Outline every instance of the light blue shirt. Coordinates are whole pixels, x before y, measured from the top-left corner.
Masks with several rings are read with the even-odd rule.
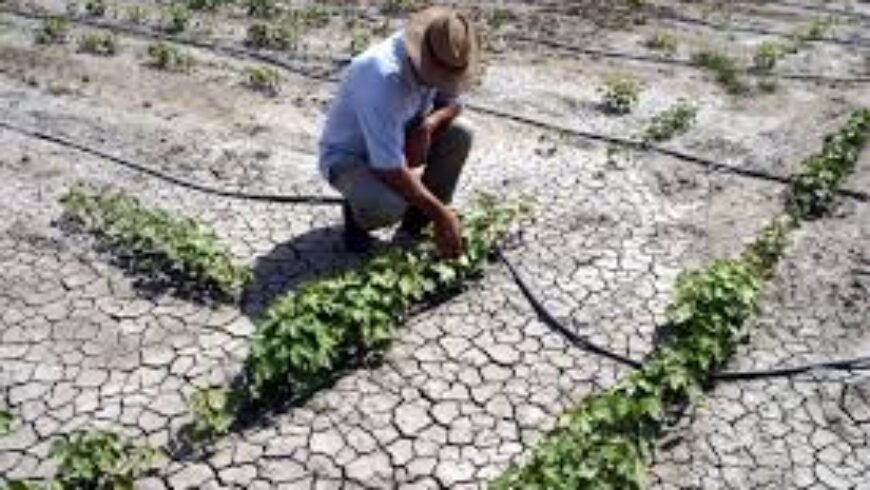
[[[454,102],[419,82],[405,53],[404,33],[400,31],[354,58],[345,72],[336,97],[329,110],[320,142],[320,172],[328,180],[330,169],[348,162],[364,162],[376,169],[388,170],[401,168],[405,164],[404,149],[406,129],[419,122],[437,103],[439,106]]]

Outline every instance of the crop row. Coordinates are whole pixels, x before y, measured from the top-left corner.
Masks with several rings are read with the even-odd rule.
[[[643,488],[646,470],[657,440],[694,396],[710,386],[714,374],[733,353],[738,339],[744,334],[748,321],[757,311],[760,293],[765,282],[772,274],[789,241],[788,235],[803,220],[819,216],[832,205],[837,188],[854,167],[870,127],[870,110],[855,111],[841,131],[826,138],[822,151],[804,161],[802,173],[795,181],[786,213],[772,222],[738,258],[718,260],[705,269],[684,274],[677,282],[675,299],[668,310],[673,333],[645,366],[607,391],[589,398],[579,407],[565,414],[558,427],[548,434],[526,462],[512,467],[491,485],[495,489],[608,489],[627,490]]]
[[[526,206],[520,205],[498,205],[491,198],[483,198],[463,219],[464,254],[458,259],[440,260],[431,239],[407,249],[392,248],[372,257],[361,267],[309,283],[275,301],[258,321],[244,372],[245,382],[228,390],[204,390],[193,397],[190,403],[194,418],[189,434],[195,442],[228,431],[235,412],[242,408],[261,408],[305,396],[329,381],[339,370],[383,354],[395,337],[396,327],[412,306],[460,289],[467,281],[478,276],[499,239]]]
[[[64,209],[66,221],[77,229],[93,235],[134,271],[152,277],[164,277],[200,291],[214,292],[227,298],[239,294],[252,276],[249,268],[236,264],[229,253],[219,242],[215,234],[198,221],[188,218],[176,218],[164,210],[146,208],[134,197],[121,193],[88,192],[82,189],[73,189],[60,199]]]

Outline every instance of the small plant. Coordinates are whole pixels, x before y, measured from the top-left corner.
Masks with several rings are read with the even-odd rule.
[[[369,30],[362,26],[353,26],[351,33],[351,40],[349,49],[352,56],[357,56],[367,49],[371,43],[371,34]]]
[[[671,107],[655,115],[640,137],[642,144],[646,145],[666,141],[689,130],[695,122],[697,114],[697,108],[685,100],[681,99]]]
[[[605,81],[603,86],[598,90],[601,95],[600,107],[605,113],[619,115],[629,114],[639,100],[640,84],[634,79],[627,76],[610,75]]]
[[[126,7],[125,12],[126,19],[130,22],[134,24],[143,24],[147,22],[149,17],[149,10],[145,6],[137,5],[131,5]]]
[[[247,69],[246,85],[250,88],[254,90],[265,94],[269,96],[277,96],[280,92],[281,77],[278,71],[269,67],[256,67]]]
[[[250,46],[257,48],[264,48],[284,50],[297,50],[303,29],[296,18],[287,18],[279,24],[275,25],[262,22],[258,22],[253,24],[248,28],[246,42]]]
[[[298,19],[300,24],[306,27],[315,29],[322,28],[328,25],[330,21],[330,13],[323,6],[316,4],[312,4],[304,7],[291,13],[291,17]]]
[[[157,455],[156,451],[150,448],[136,446],[115,433],[106,431],[75,432],[67,438],[56,441],[50,449],[50,456],[59,460],[59,468],[54,480],[61,489],[120,490],[125,489],[132,490],[135,480],[150,469]]]
[[[67,17],[63,16],[50,16],[45,19],[41,27],[36,33],[35,39],[38,44],[62,44],[66,42],[69,32],[69,21]]]
[[[792,35],[795,44],[801,45],[810,41],[822,39],[825,35],[832,27],[835,21],[832,17],[816,19],[809,26]]]
[[[116,54],[117,50],[117,38],[111,33],[88,33],[80,37],[78,47],[79,51],[92,54],[104,56],[110,56]]]
[[[663,32],[656,32],[643,41],[643,45],[649,49],[662,52],[668,55],[672,55],[676,53],[678,49],[678,43],[676,37],[669,33]]]
[[[512,20],[516,20],[514,15],[508,8],[494,8],[486,18],[487,24],[490,30],[494,31],[498,31],[506,24]]]
[[[406,13],[419,7],[419,0],[384,0],[381,10],[386,14],[395,14]]]
[[[106,13],[107,8],[105,0],[88,0],[85,4],[85,11],[89,16],[96,17],[103,17]]]
[[[742,78],[742,70],[735,59],[724,54],[710,50],[705,50],[695,53],[692,57],[692,62],[697,66],[705,69],[713,73],[717,82],[725,88],[727,92],[737,95],[747,93],[748,87]]]
[[[186,6],[191,10],[198,11],[207,10],[212,11],[216,10],[229,0],[187,0]]]
[[[246,0],[247,12],[249,16],[259,17],[263,17],[263,18],[272,16],[278,13],[279,7],[276,0]]]
[[[192,56],[183,53],[176,47],[163,42],[159,42],[153,44],[148,47],[148,53],[150,60],[149,65],[157,69],[167,71],[184,72],[189,71],[195,62]]]
[[[188,398],[187,403],[188,409],[192,416],[192,423],[183,428],[185,440],[194,445],[200,445],[227,434],[233,422],[233,417],[237,403],[235,392],[224,388],[210,388],[198,390]]]
[[[797,50],[780,43],[769,41],[765,41],[760,44],[756,50],[753,57],[753,68],[758,71],[764,72],[768,72],[772,71],[776,64],[788,54],[795,52]]]
[[[163,13],[161,25],[164,31],[170,34],[177,34],[186,30],[192,16],[189,8],[184,3],[172,3]]]
[[[234,263],[229,253],[219,244],[216,235],[203,225],[191,219],[175,218],[165,211],[145,208],[133,197],[123,194],[88,193],[80,189],[75,189],[68,192],[61,200],[67,221],[81,230],[95,235],[105,247],[113,251],[136,271],[154,278],[165,278],[201,290],[229,295],[237,294],[251,278],[251,271]]]
[[[15,419],[11,412],[4,410],[0,410],[0,436],[2,436],[9,433],[11,429]]]

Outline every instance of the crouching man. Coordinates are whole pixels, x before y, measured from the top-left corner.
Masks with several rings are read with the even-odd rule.
[[[479,46],[474,27],[466,17],[448,8],[432,7],[411,16],[404,29],[355,57],[345,72],[327,117],[320,143],[320,171],[344,197],[344,237],[347,249],[356,252],[366,251],[372,242],[369,231],[401,222],[400,232],[416,237],[431,221],[439,251],[444,257],[456,257],[462,253],[461,224],[455,213],[448,207],[472,144],[472,132],[459,116],[461,109],[457,97],[469,88],[478,69]]]

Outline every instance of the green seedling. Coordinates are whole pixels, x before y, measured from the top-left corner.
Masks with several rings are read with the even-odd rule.
[[[78,48],[80,52],[104,56],[111,56],[117,53],[117,39],[115,35],[111,33],[86,33],[79,40]]]
[[[190,70],[194,64],[194,60],[192,56],[183,53],[176,47],[164,42],[159,42],[148,46],[149,65],[156,69],[165,71],[182,72],[186,72]]]
[[[85,11],[89,16],[96,17],[102,17],[106,14],[107,6],[105,0],[88,0],[85,4]]]
[[[161,24],[164,31],[170,34],[177,34],[186,30],[191,19],[192,15],[190,10],[184,3],[173,3],[164,10],[162,16]]]
[[[131,5],[126,7],[125,12],[125,16],[128,22],[135,24],[142,24],[147,23],[150,14],[148,9],[144,6],[138,5]]]
[[[69,33],[69,21],[67,17],[63,16],[50,16],[44,20],[42,25],[36,33],[35,39],[38,44],[61,44],[66,43]]]
[[[54,481],[62,489],[79,489],[110,490],[133,489],[134,481],[151,468],[157,455],[157,451],[147,447],[136,446],[115,433],[107,431],[79,431],[66,438],[55,441],[50,450],[50,456],[60,462]]]
[[[664,32],[656,32],[643,41],[643,45],[651,50],[662,52],[670,56],[675,54],[678,49],[678,41],[672,34]]]
[[[371,43],[371,33],[365,26],[354,26],[351,31],[351,40],[349,50],[352,56],[357,56],[367,49]]]
[[[249,16],[260,17],[264,18],[276,15],[279,10],[279,6],[276,0],[246,0],[247,12]]]
[[[246,84],[251,89],[272,97],[276,96],[280,93],[281,79],[280,73],[275,69],[268,67],[256,67],[247,69]]]
[[[628,76],[620,75],[611,75],[605,79],[604,85],[598,89],[601,96],[600,105],[601,109],[607,114],[622,115],[630,113],[639,100],[640,85],[635,79]]]
[[[11,412],[4,410],[0,410],[0,437],[10,432],[15,419]]]
[[[743,71],[737,60],[722,53],[710,50],[706,50],[695,53],[692,57],[692,62],[697,66],[707,70],[714,74],[716,81],[730,94],[737,95],[746,93],[749,89],[742,77]]]
[[[302,28],[297,19],[291,17],[285,19],[278,24],[270,24],[262,22],[258,22],[251,25],[247,32],[246,44],[252,47],[282,50],[295,50],[298,48],[302,33]]]
[[[384,0],[381,9],[384,14],[397,14],[409,12],[419,7],[419,0]]]
[[[678,135],[682,134],[688,131],[696,121],[697,112],[697,108],[685,100],[681,99],[671,107],[655,115],[643,132],[639,139],[645,145],[667,141]]]
[[[238,295],[252,277],[251,270],[236,264],[227,250],[221,246],[215,234],[202,224],[192,219],[177,218],[162,210],[146,208],[135,198],[122,193],[96,193],[74,188],[61,198],[66,220],[79,230],[92,234],[108,249],[132,262],[137,272],[153,277],[167,277],[180,279],[205,291],[216,291],[228,297]]]

